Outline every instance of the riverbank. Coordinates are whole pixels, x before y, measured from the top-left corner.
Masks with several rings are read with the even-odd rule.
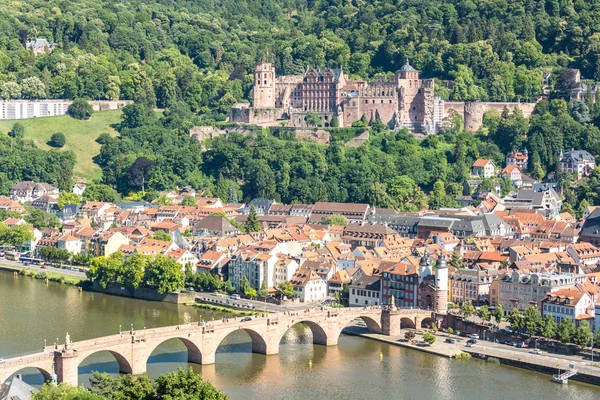
[[[30,277],[35,279],[44,280],[67,284],[67,285],[82,286],[85,280],[73,275],[65,274],[59,272],[42,270],[40,271],[29,268],[25,266],[20,267],[18,266],[11,266],[2,264],[0,266],[0,270],[16,273],[20,275]]]
[[[421,346],[407,341],[400,337],[390,337],[385,335],[373,333],[364,333],[365,328],[361,328],[356,326],[351,326],[344,329],[342,333],[354,336],[358,336],[369,339],[397,346],[411,349],[447,358],[454,358],[456,354],[461,352],[453,348],[442,346],[437,342],[430,346],[425,345]]]
[[[570,379],[594,385],[600,387],[600,368],[593,367],[589,361],[569,356],[563,356],[556,354],[544,353],[540,355],[535,355],[528,353],[529,349],[505,348],[501,345],[482,341],[470,348],[464,347],[463,338],[456,337],[453,344],[445,343],[446,336],[436,336],[436,342],[430,346],[422,346],[405,341],[402,335],[395,337],[390,337],[383,335],[366,332],[366,328],[355,326],[344,328],[343,333],[354,336],[358,336],[392,345],[416,350],[438,356],[449,358],[460,358],[459,354],[467,353],[475,359],[482,359],[491,361],[495,359],[502,364],[549,375],[565,372],[572,365],[578,373]]]

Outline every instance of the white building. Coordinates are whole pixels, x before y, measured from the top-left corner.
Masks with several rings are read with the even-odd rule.
[[[578,179],[580,179],[585,176],[589,176],[596,165],[595,161],[595,157],[585,150],[572,150],[563,154],[561,151],[560,160],[561,171],[567,173],[577,173]]]
[[[309,302],[319,302],[326,299],[328,296],[328,290],[327,283],[318,276],[316,272],[310,269],[301,267],[296,272],[290,281],[294,287],[295,297],[299,299],[302,302],[308,303]]]
[[[495,176],[495,167],[494,163],[490,160],[482,159],[477,159],[472,166],[472,175],[477,176],[484,178],[491,178]]]
[[[57,247],[60,249],[65,249],[73,254],[78,254],[81,252],[82,244],[81,240],[69,234],[66,234],[59,237],[57,241]]]
[[[591,297],[588,293],[573,288],[571,289],[562,289],[549,294],[542,302],[542,317],[550,313],[555,319],[555,321],[558,325],[564,318],[569,317],[578,325],[583,322],[587,322],[592,327],[595,318],[594,303]]]
[[[381,279],[376,276],[363,275],[349,285],[349,305],[352,307],[377,306],[381,304]]]

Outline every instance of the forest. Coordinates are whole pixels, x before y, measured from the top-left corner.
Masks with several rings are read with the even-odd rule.
[[[579,68],[587,79],[600,79],[600,5],[599,1],[569,0],[409,0],[327,1],[279,0],[211,1],[167,0],[148,2],[140,0],[65,1],[61,0],[26,0],[0,5],[0,98],[50,98],[131,99],[167,108],[183,100],[193,111],[209,119],[224,119],[230,104],[250,99],[254,64],[262,60],[272,61],[280,74],[302,73],[308,66],[341,66],[353,78],[367,78],[380,73],[393,73],[408,58],[424,77],[437,78],[439,96],[458,100],[478,99],[496,101],[517,100],[535,100],[542,88],[541,71],[564,67]],[[26,40],[44,38],[58,46],[52,53],[35,57],[25,46]],[[454,87],[445,87],[444,80],[454,80]]]
[[[85,199],[112,199],[138,192],[148,199],[156,199],[159,191],[190,185],[228,200],[246,200],[256,197],[268,197],[285,202],[343,201],[368,202],[377,206],[413,210],[427,203],[433,207],[453,205],[453,196],[465,193],[465,183],[475,158],[491,158],[500,166],[507,151],[528,148],[532,158],[530,174],[539,179],[549,175],[569,180],[555,173],[561,149],[583,148],[598,156],[600,151],[600,108],[591,96],[575,103],[568,101],[569,82],[556,86],[566,68],[579,68],[584,78],[600,80],[600,1],[544,0],[494,0],[316,1],[286,0],[197,2],[185,0],[166,0],[149,3],[141,0],[63,1],[26,0],[0,6],[0,98],[133,99],[137,104],[125,108],[117,139],[106,135],[97,139],[103,145],[95,161],[102,169],[102,181],[90,187]],[[368,78],[397,69],[407,57],[424,77],[436,78],[436,94],[454,100],[536,100],[542,88],[542,71],[552,71],[557,78],[550,100],[540,102],[530,120],[518,113],[486,114],[482,132],[464,133],[458,120],[443,134],[420,141],[405,131],[390,132],[376,121],[371,128],[371,141],[358,148],[346,148],[337,137],[329,146],[295,141],[275,129],[264,129],[253,136],[228,135],[201,144],[187,134],[194,124],[223,122],[232,104],[251,99],[254,64],[265,59],[274,63],[279,74],[301,73],[308,66],[340,66],[353,78]],[[65,188],[71,177],[73,155],[66,152],[41,152],[26,142],[5,138],[0,146],[14,146],[37,160],[23,165],[11,155],[0,169],[0,183],[20,179],[42,180]],[[24,48],[27,41],[40,37],[58,45],[52,53],[36,56]],[[570,193],[579,202],[597,194],[594,187]],[[163,114],[151,112],[154,107],[164,108]]]

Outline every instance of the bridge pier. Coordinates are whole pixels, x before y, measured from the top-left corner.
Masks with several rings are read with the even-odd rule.
[[[399,311],[395,310],[383,310],[381,314],[381,326],[382,334],[389,336],[396,336],[400,335],[400,325],[401,315]]]
[[[73,386],[78,386],[78,373],[79,359],[77,354],[71,351],[63,352],[59,351],[55,351],[54,355],[55,365],[55,372],[59,383],[65,383],[69,384]]]

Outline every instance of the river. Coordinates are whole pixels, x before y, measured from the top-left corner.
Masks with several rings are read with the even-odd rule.
[[[288,332],[281,345],[279,355],[267,356],[252,353],[249,338],[243,331],[227,337],[219,349],[215,364],[202,366],[190,364],[196,372],[235,399],[253,400],[286,399],[462,399],[513,399],[522,398],[574,400],[600,398],[600,388],[574,381],[562,386],[552,383],[547,375],[478,360],[456,361],[357,337],[343,335],[336,347],[312,346],[309,328],[297,325]],[[0,357],[4,358],[25,353],[39,351],[45,342],[50,346],[58,337],[62,344],[67,331],[74,341],[117,333],[120,325],[122,329],[165,326],[206,319],[219,318],[222,314],[186,306],[129,299],[88,292],[79,292],[76,288],[51,282],[47,285],[41,281],[0,271]],[[153,377],[180,367],[188,367],[185,346],[175,340],[164,342],[149,359],[148,374]],[[79,383],[87,383],[92,370],[118,373],[117,363],[109,353],[98,353],[81,362]],[[39,385],[41,376],[24,370],[26,381]]]

